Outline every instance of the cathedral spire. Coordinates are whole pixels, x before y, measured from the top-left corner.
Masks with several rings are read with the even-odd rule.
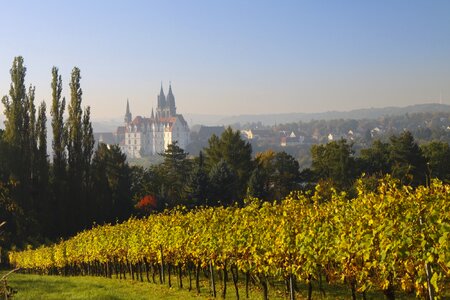
[[[154,119],[154,111],[152,106],[151,117],[151,119]]]
[[[161,97],[161,95],[164,96],[163,85],[161,80],[161,82],[160,95]]]
[[[167,96],[167,104],[169,111],[169,115],[171,116],[175,116],[176,114],[175,98],[172,91],[171,82],[169,84],[169,90]]]
[[[162,81],[161,83],[161,87],[159,95],[157,97],[158,101],[157,102],[157,111],[162,110],[166,105],[166,98],[163,89]]]
[[[129,100],[127,99],[126,111],[124,119],[125,124],[126,123],[130,123],[132,118],[132,115],[130,111],[129,104]]]

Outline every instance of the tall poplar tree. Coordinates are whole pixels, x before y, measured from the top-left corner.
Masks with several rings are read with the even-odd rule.
[[[46,123],[47,119],[46,112],[46,105],[43,101],[38,109],[38,113],[35,132],[37,145],[36,154],[34,158],[35,163],[35,177],[34,181],[36,184],[35,188],[36,194],[36,199],[38,202],[36,206],[42,229],[47,237],[54,230],[54,221],[52,217],[56,209],[51,203],[48,191],[49,181],[49,164],[47,152],[47,132]]]
[[[14,57],[12,66],[10,70],[11,80],[9,95],[2,98],[5,109],[5,131],[3,137],[8,149],[7,153],[8,169],[7,171],[14,184],[11,190],[11,196],[22,209],[27,217],[24,221],[24,226],[16,235],[17,240],[23,242],[29,237],[37,234],[37,229],[34,223],[36,215],[36,196],[32,179],[34,167],[31,162],[36,149],[35,130],[35,109],[34,105],[35,89],[32,85],[26,93],[25,82],[26,69],[22,56]]]
[[[88,188],[90,180],[89,182],[90,167],[94,150],[95,140],[93,134],[93,130],[92,125],[90,119],[90,108],[89,106],[85,108],[82,120],[82,151],[83,171],[84,183]]]
[[[23,161],[25,165],[25,169],[28,170],[30,178],[34,188],[35,181],[34,180],[36,168],[35,159],[37,152],[36,120],[35,94],[35,88],[30,84],[27,95],[25,99],[25,104],[23,118],[23,133],[22,135],[24,151],[27,154],[23,157]]]
[[[76,178],[81,176],[80,167],[82,164],[82,141],[83,137],[82,124],[82,110],[81,106],[82,98],[82,90],[80,84],[81,77],[79,68],[75,67],[72,70],[70,86],[71,96],[70,102],[68,107],[69,115],[66,126],[67,126],[67,133],[68,159],[69,175]]]
[[[5,107],[5,125],[4,140],[8,144],[11,151],[8,158],[10,162],[10,171],[13,178],[19,182],[18,192],[17,197],[25,209],[31,209],[31,199],[28,194],[30,173],[30,167],[29,163],[30,157],[30,134],[29,130],[30,122],[29,114],[30,104],[34,99],[34,89],[30,88],[28,96],[26,92],[25,83],[26,68],[24,64],[23,58],[20,56],[14,58],[13,64],[10,71],[11,77],[11,82],[9,96],[4,96],[2,100]]]
[[[63,179],[65,174],[66,161],[65,142],[64,125],[64,121],[63,117],[65,108],[65,97],[61,101],[62,85],[62,81],[61,77],[58,73],[58,68],[53,66],[52,71],[52,81],[51,85],[52,91],[52,104],[51,108],[53,140],[52,144],[53,152],[53,171],[55,179]]]
[[[74,232],[82,226],[82,220],[81,216],[84,212],[80,211],[81,207],[82,171],[83,162],[82,143],[83,138],[82,121],[82,110],[81,106],[82,98],[82,92],[80,84],[80,68],[74,67],[71,75],[70,90],[71,98],[68,106],[69,116],[66,124],[68,159],[68,174],[69,200],[66,206],[68,209],[67,219],[72,228],[69,228],[69,234]]]
[[[51,122],[53,137],[52,145],[53,155],[53,164],[51,176],[52,201],[51,205],[56,213],[52,214],[49,223],[55,225],[51,230],[50,235],[56,237],[67,230],[66,213],[67,207],[66,194],[66,167],[67,163],[66,146],[66,136],[64,128],[64,124],[65,98],[61,99],[62,89],[62,80],[57,67],[52,67],[52,79],[51,83],[52,95],[52,101],[50,113],[52,118]]]
[[[22,56],[14,57],[12,66],[10,70],[11,80],[9,95],[2,98],[5,109],[4,113],[6,118],[5,125],[4,140],[9,146],[11,150],[9,157],[11,175],[24,187],[28,186],[29,172],[27,161],[29,158],[28,152],[29,148],[28,138],[29,134],[28,130],[29,122],[28,114],[29,104],[29,98],[26,93],[25,82],[26,69]],[[23,195],[22,199],[30,203],[30,198]],[[34,97],[34,93],[31,95]]]
[[[90,119],[90,108],[89,106],[85,108],[82,119],[82,172],[83,184],[82,189],[83,193],[81,201],[81,211],[84,212],[82,218],[84,225],[89,225],[89,218],[88,213],[91,209],[91,194],[92,189],[91,180],[91,165],[95,142],[93,134],[93,130],[92,125]]]
[[[5,124],[4,140],[14,147],[20,148],[21,140],[21,135],[23,132],[23,125],[24,104],[26,100],[26,93],[25,82],[26,68],[24,64],[23,58],[20,56],[14,58],[12,67],[10,71],[11,81],[9,96],[4,96],[2,99],[5,109],[4,113],[6,118]]]
[[[37,154],[36,159],[38,168],[37,168],[39,176],[48,176],[48,166],[47,143],[47,131],[46,124],[47,120],[46,111],[46,106],[45,102],[42,102],[38,110],[38,116],[36,126],[37,148]]]

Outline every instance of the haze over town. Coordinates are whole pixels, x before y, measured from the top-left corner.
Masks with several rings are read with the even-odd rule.
[[[373,107],[400,106],[441,101],[448,104],[450,92],[450,21],[448,17],[450,1],[375,1],[371,2],[347,1],[320,3],[313,1],[254,2],[166,1],[83,1],[74,6],[68,2],[54,1],[25,2],[15,1],[3,2],[0,23],[0,42],[3,46],[0,61],[0,95],[7,95],[9,88],[9,69],[14,56],[23,55],[27,69],[27,84],[37,85],[36,98],[50,100],[51,66],[58,66],[63,77],[64,93],[67,97],[71,68],[77,65],[81,70],[84,105],[91,105],[93,120],[123,117],[127,98],[134,113],[149,116],[162,82],[166,91],[171,80],[177,101],[178,110],[187,114],[229,115],[298,112],[318,112]],[[18,14],[22,16],[19,23],[15,19]]]

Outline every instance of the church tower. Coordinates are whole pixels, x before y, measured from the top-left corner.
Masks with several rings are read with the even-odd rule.
[[[132,119],[132,115],[130,111],[128,98],[127,100],[126,111],[124,119],[124,121],[126,124],[131,123]]]
[[[170,118],[176,115],[176,111],[175,100],[172,90],[171,86],[171,82],[169,85],[169,91],[167,97],[167,104]]]
[[[157,118],[166,117],[164,109],[167,106],[166,99],[163,89],[162,82],[161,85],[160,93],[157,98],[158,99],[157,104],[156,114]]]

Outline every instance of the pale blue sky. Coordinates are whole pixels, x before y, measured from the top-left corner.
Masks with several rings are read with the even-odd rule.
[[[450,1],[379,0],[369,1],[180,1],[0,1],[0,95],[7,94],[9,87],[9,69],[14,56],[23,55],[28,68],[27,82],[36,85],[38,100],[50,99],[51,66],[55,65],[60,68],[66,94],[71,67],[77,66],[81,68],[84,105],[91,105],[94,118],[123,116],[126,99],[129,98],[133,114],[149,115],[162,80],[166,90],[171,79],[179,113],[238,114],[284,112],[313,112],[394,105],[399,106],[428,102],[437,102],[441,92],[444,103],[450,104]]]

